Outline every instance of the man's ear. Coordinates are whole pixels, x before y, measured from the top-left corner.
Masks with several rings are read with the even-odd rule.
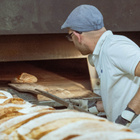
[[[81,34],[77,33],[78,32],[73,31],[73,34],[77,37],[79,42],[81,42]]]

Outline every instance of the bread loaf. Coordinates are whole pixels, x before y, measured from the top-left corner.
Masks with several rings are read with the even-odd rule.
[[[99,140],[126,140],[131,139],[136,140],[140,139],[140,134],[135,133],[133,132],[128,128],[124,126],[110,122],[107,119],[103,118],[90,114],[82,112],[79,112],[75,110],[71,110],[67,109],[57,110],[51,107],[47,106],[37,106],[23,100],[19,98],[9,98],[9,97],[13,96],[11,94],[6,92],[6,93],[1,91],[1,95],[8,98],[4,101],[0,97],[1,102],[0,109],[0,138],[4,140],[28,140],[30,139],[35,140],[33,139],[42,140],[94,140],[92,139]]]
[[[108,131],[104,132],[100,132],[88,133],[88,134],[73,138],[70,140],[140,140],[139,136],[140,135],[135,133],[121,132],[113,132],[112,134],[112,131]]]
[[[33,75],[26,73],[22,73],[22,74],[15,78],[10,82],[15,83],[34,83],[38,81],[37,77],[36,77]]]
[[[7,99],[12,98],[14,97],[10,94],[10,93],[6,91],[0,90],[0,104],[1,104],[7,100]]]

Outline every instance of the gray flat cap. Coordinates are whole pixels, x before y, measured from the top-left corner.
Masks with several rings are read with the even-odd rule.
[[[81,32],[85,32],[97,30],[102,29],[100,28],[104,27],[103,17],[100,11],[95,7],[91,5],[81,5],[77,7],[70,13],[70,14],[67,18],[63,25],[62,24],[61,29],[68,28],[72,29],[73,30]]]

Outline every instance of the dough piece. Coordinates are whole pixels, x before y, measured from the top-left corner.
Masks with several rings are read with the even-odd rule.
[[[33,75],[26,73],[22,73],[22,74],[15,78],[14,79],[12,82],[13,83],[34,83],[38,81],[37,77],[36,77]]]

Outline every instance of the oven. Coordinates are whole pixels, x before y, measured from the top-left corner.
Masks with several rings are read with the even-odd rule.
[[[96,6],[100,9],[104,16],[105,26],[107,30],[111,30],[115,33],[125,35],[140,45],[139,39],[140,37],[139,5],[140,1],[136,0],[135,2],[130,0],[126,3],[122,0],[116,2],[111,0],[108,1],[105,6],[104,2],[95,0],[87,2],[86,0],[76,1],[77,2],[71,0],[67,1],[64,0],[60,2],[59,0],[55,0],[55,2],[51,0],[46,1],[44,0],[36,1],[38,0],[26,0],[22,1],[4,1],[1,3],[0,22],[0,88],[11,92],[15,96],[20,97],[33,103],[46,105],[50,104],[54,107],[62,107],[62,105],[57,103],[42,95],[37,95],[30,91],[26,91],[27,87],[24,87],[24,90],[16,85],[11,85],[11,81],[20,74],[24,72],[29,73],[36,76],[38,79],[36,86],[42,86],[46,88],[48,92],[57,96],[63,99],[87,99],[100,100],[101,98],[95,94],[92,90],[100,88],[100,82],[96,73],[95,68],[91,66],[87,60],[87,56],[81,55],[79,51],[75,48],[72,42],[68,42],[66,38],[66,34],[67,30],[61,30],[60,28],[67,16],[71,11],[72,9],[81,4],[91,4]],[[108,10],[108,6],[110,6],[110,10]],[[123,7],[120,10],[120,5]],[[111,13],[114,13],[113,18]],[[138,20],[134,22],[136,18]],[[11,9],[11,5],[13,6]]]

